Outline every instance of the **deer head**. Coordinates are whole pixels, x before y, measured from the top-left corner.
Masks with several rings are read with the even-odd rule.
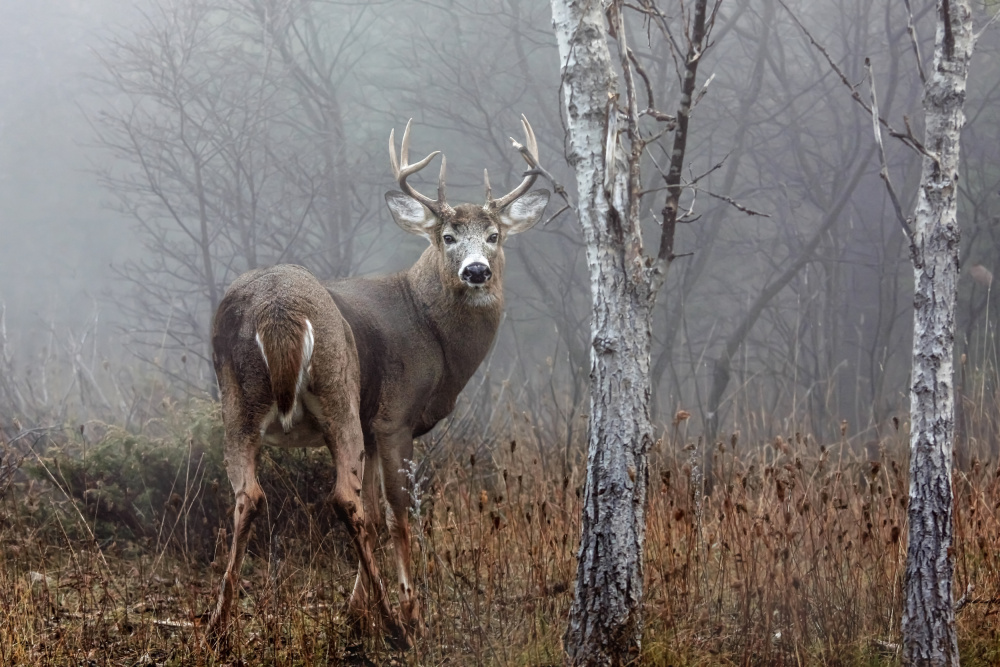
[[[442,156],[436,200],[422,194],[407,182],[407,178],[425,167],[441,151],[435,151],[417,163],[409,164],[408,159],[411,119],[404,130],[398,162],[395,153],[394,130],[390,133],[390,160],[394,175],[402,191],[388,191],[384,197],[395,221],[404,231],[423,236],[429,240],[434,251],[432,258],[442,285],[469,303],[485,305],[495,303],[502,292],[502,274],[504,265],[503,244],[507,237],[528,230],[537,223],[549,199],[549,190],[528,191],[538,176],[530,170],[516,189],[497,199],[493,199],[488,173],[484,170],[486,200],[483,205],[461,204],[453,208],[446,200],[446,158]],[[528,121],[522,116],[526,150],[538,162],[537,140]]]

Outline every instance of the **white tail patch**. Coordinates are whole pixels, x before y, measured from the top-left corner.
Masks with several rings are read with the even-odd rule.
[[[263,359],[265,363],[265,367],[270,370],[266,352],[263,343],[258,330],[255,335],[255,339],[261,352]]]
[[[299,366],[299,372],[295,389],[295,398],[291,410],[286,413],[279,414],[279,419],[285,433],[289,432],[297,415],[301,413],[300,397],[307,383],[314,346],[314,330],[310,321],[306,317],[305,322],[306,327],[303,337],[302,357]]]

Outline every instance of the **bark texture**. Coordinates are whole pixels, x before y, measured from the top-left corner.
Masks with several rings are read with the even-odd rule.
[[[654,439],[649,416],[649,370],[652,302],[664,271],[644,256],[637,214],[638,197],[630,197],[637,176],[621,146],[615,103],[617,91],[601,2],[552,0],[553,19],[562,64],[563,92],[569,139],[567,158],[575,170],[579,197],[578,213],[586,243],[593,307],[588,461],[576,587],[565,642],[568,665],[616,665],[629,663],[637,657],[642,633],[642,589],[647,475],[646,454]]]
[[[954,433],[954,336],[960,236],[957,214],[960,133],[964,123],[963,109],[969,63],[974,43],[971,12],[968,0],[939,0],[933,69],[928,74],[925,86],[925,147],[930,154],[924,158],[913,229],[913,258],[915,282],[911,410],[911,453],[908,516],[909,530],[903,619],[903,663],[907,665],[959,665],[952,591],[954,561],[951,551],[953,533],[951,476]]]

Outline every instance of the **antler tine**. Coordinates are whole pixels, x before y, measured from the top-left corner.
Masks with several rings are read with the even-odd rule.
[[[389,145],[390,162],[394,178],[398,178],[400,171],[399,162],[397,161],[394,142],[394,128],[390,130]]]
[[[491,200],[491,196],[492,190],[488,174],[488,170],[484,168],[484,180],[486,195],[486,204],[488,205]]]
[[[538,159],[538,147],[536,138],[532,128],[525,115],[523,113],[521,119],[523,128],[525,132],[526,140],[526,146],[530,155],[534,158],[535,164],[528,163],[533,168],[537,165]],[[526,155],[525,157],[526,161],[528,161]]]
[[[512,144],[522,155],[531,168],[526,174],[521,183],[511,192],[498,199],[491,199],[489,193],[489,186],[487,181],[487,200],[486,207],[496,210],[502,209],[525,194],[538,177],[534,170],[538,162],[538,152],[537,141],[532,128],[523,114],[521,120],[525,135],[525,144],[523,145],[511,138]]]
[[[438,187],[438,199],[434,200],[420,193],[407,182],[408,177],[424,168],[441,151],[434,151],[415,164],[408,164],[409,142],[412,119],[409,119],[405,128],[400,147],[400,158],[398,162],[396,158],[394,139],[394,128],[390,133],[390,161],[394,175],[401,189],[409,196],[422,204],[439,216],[450,210],[445,197],[445,186],[446,164],[443,155]]]
[[[410,118],[405,126],[400,148],[400,155],[401,165],[405,165],[408,164],[408,157],[409,145],[410,131],[412,123],[412,118]]]
[[[439,174],[438,187],[438,202],[445,203],[446,199],[445,183],[446,177],[446,156],[442,155],[441,165]]]

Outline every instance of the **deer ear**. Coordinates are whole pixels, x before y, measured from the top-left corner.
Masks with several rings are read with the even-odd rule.
[[[385,195],[386,202],[396,224],[406,232],[423,236],[430,239],[431,232],[438,223],[436,216],[422,204],[411,197],[399,191],[388,191]]]
[[[529,192],[505,207],[499,214],[501,221],[505,228],[506,234],[511,235],[523,232],[534,226],[540,219],[550,197],[549,191],[543,189]]]

